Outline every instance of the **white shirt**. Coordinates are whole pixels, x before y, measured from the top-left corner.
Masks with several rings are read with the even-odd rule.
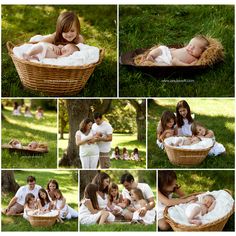
[[[18,203],[23,206],[24,206],[25,202],[25,198],[28,193],[32,193],[35,197],[36,200],[38,197],[38,193],[39,191],[42,187],[38,185],[35,185],[34,189],[32,190],[30,190],[28,185],[24,185],[26,186],[21,186],[18,190],[15,195],[16,198],[17,196],[17,203]]]
[[[101,121],[103,122],[99,125],[98,126],[95,122],[92,126],[92,130],[96,133],[99,132],[103,135],[101,136],[107,136],[112,134],[113,133],[113,129],[111,125],[107,122],[105,121]],[[98,141],[99,151],[102,152],[106,153],[110,152],[111,148],[111,141],[106,142],[100,141],[99,143]]]
[[[149,185],[145,183],[138,183],[137,188],[139,188],[142,192],[145,200],[147,200],[153,197],[154,197],[154,195]],[[131,195],[130,197],[130,193],[127,189],[123,189],[122,193],[123,197],[123,198],[128,199],[132,202]]]

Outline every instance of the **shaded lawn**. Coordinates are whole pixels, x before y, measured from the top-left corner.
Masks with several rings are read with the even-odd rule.
[[[176,170],[178,184],[180,185],[182,190],[187,194],[190,194],[200,192],[219,190],[223,189],[227,189],[231,191],[233,197],[233,199],[235,195],[234,188],[235,190],[234,183],[234,171],[232,170],[207,170],[209,171],[201,170],[186,170],[182,171],[180,170]],[[225,226],[223,231],[234,231],[235,228],[234,223],[234,219],[235,215],[233,214],[229,219],[226,225]]]
[[[63,195],[66,199],[68,205],[69,205],[73,208],[78,210],[78,183],[72,176],[72,171],[14,171],[15,178],[17,182],[20,186],[25,185],[27,176],[32,175],[36,177],[37,184],[45,188],[47,184],[50,179],[55,179],[58,181],[61,192],[62,191]],[[10,216],[12,217],[2,215],[2,231],[78,231],[78,219],[65,220],[63,224],[56,223],[54,226],[46,228],[47,227],[32,227],[29,222],[24,219],[20,216]],[[6,195],[2,195],[2,208],[6,208],[6,207],[10,200],[14,196],[13,192]]]
[[[129,134],[113,134],[112,147],[110,154],[111,155],[115,147],[118,146],[122,149],[123,149],[123,147],[126,147],[129,152],[130,155],[131,153],[135,147],[137,147],[139,151],[141,159],[141,161],[135,161],[131,160],[127,161],[121,160],[117,160],[111,159],[111,168],[126,169],[135,169],[146,168],[146,142],[140,142],[136,140],[136,133],[135,135]],[[64,134],[64,140],[60,139],[58,142],[59,152],[59,158],[61,159],[67,147],[68,143],[68,134]],[[121,149],[121,153],[122,153],[122,151]]]
[[[3,114],[6,119],[2,120],[2,144],[8,143],[12,139],[18,139],[24,146],[31,142],[31,141],[35,141],[48,144],[49,152],[43,155],[31,156],[27,156],[23,154],[15,153],[11,153],[6,150],[2,151],[2,168],[57,168],[57,116],[56,112],[49,111],[45,111],[44,115],[44,119],[38,120],[33,117],[31,118],[27,118],[23,116],[11,116],[12,108],[6,106],[4,111],[3,109]]]
[[[224,62],[202,73],[183,76],[179,75],[171,76],[160,76],[157,78],[151,76],[138,70],[132,70],[120,65],[119,77],[120,85],[120,96],[129,97],[177,97],[181,96],[194,97],[223,97],[234,96],[234,5],[154,5],[141,5],[129,6],[121,5],[119,8],[119,40],[120,54],[139,48],[149,48],[156,44],[172,45],[175,44],[186,44],[194,35],[199,34],[209,35],[220,40],[224,46],[225,58]]]
[[[223,144],[226,149],[226,156],[217,156],[215,157],[209,156],[204,160],[202,164],[192,167],[205,168],[234,168],[234,158],[235,154],[234,147],[234,99],[187,99],[186,100],[190,106],[191,110],[195,115],[195,119],[205,125],[209,129],[213,130],[216,137],[216,141]],[[162,113],[165,110],[170,110],[175,112],[175,107],[177,103],[180,99],[156,99],[157,103],[152,102],[152,100],[149,100],[148,119],[148,168],[177,168],[170,163],[166,154],[163,150],[159,149],[156,143],[156,129]]]
[[[85,39],[85,43],[91,45],[101,48],[105,48],[105,58],[102,63],[102,64],[97,67],[85,86],[85,88],[76,96],[101,97],[111,97],[116,96],[117,83],[116,46],[116,5],[111,5],[101,6],[81,5],[44,6],[16,5],[3,5],[2,8],[2,96],[6,97],[9,96],[25,97],[44,96],[43,92],[35,92],[24,89],[20,81],[11,58],[7,55],[6,42],[11,41],[15,44],[20,44],[29,40],[33,36],[37,34],[46,35],[54,32],[55,30],[57,18],[62,10],[74,11],[80,16],[81,32]]]

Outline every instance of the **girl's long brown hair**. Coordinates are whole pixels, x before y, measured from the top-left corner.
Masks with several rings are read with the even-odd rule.
[[[112,202],[113,202],[114,198],[115,200],[119,199],[119,192],[118,190],[117,194],[115,198],[111,195],[111,190],[114,189],[119,190],[118,185],[114,183],[110,183],[108,190],[109,197],[109,201]]]
[[[80,131],[83,133],[85,133],[87,130],[87,125],[92,122],[93,124],[93,122],[90,118],[87,118],[83,119],[79,126]]]
[[[206,131],[206,135],[208,133],[208,129],[203,125],[199,122],[198,121],[194,121],[191,125],[191,130],[193,135],[197,135],[197,126],[203,127]]]
[[[54,179],[53,179],[49,180],[49,181],[46,188],[48,192],[48,194],[52,200],[55,200],[55,196],[53,191],[52,193],[49,188],[49,186],[51,183],[55,185],[57,190],[58,188],[59,190],[59,185],[57,181]]]
[[[79,36],[80,32],[80,24],[79,20],[77,16],[74,12],[68,11],[60,14],[57,20],[56,29],[56,33],[54,41],[54,44],[58,45],[59,44],[64,44],[69,43],[62,37],[62,33],[64,32],[68,32],[71,28],[74,22],[75,22],[77,31],[77,36]],[[76,37],[71,43],[77,43],[74,41],[78,38]]]
[[[175,120],[174,121],[173,128],[176,123],[176,118],[174,113],[170,111],[164,111],[161,116],[161,124],[163,131],[164,131],[168,122],[170,122],[171,119]]]
[[[48,203],[50,202],[50,200],[48,196],[48,194],[45,189],[41,188],[38,193],[38,197],[40,200],[41,205],[44,206]],[[43,199],[40,195],[41,192],[46,194],[46,199]]]
[[[100,173],[96,174],[97,175],[93,178],[92,183],[97,185],[98,187],[98,191],[108,194],[108,186],[105,188],[104,189],[103,183],[104,179],[108,179],[109,178],[110,180],[110,176],[104,172],[98,172]]]
[[[179,110],[180,108],[184,108],[187,109],[187,113],[186,118],[188,120],[189,124],[193,122],[193,117],[192,119],[190,107],[186,101],[184,100],[182,100],[178,102],[176,106],[176,117],[177,125],[180,129],[184,124],[183,117],[180,115]]]
[[[35,197],[32,193],[28,193],[25,198],[25,205],[28,204],[29,204],[30,199],[33,199],[31,198],[35,199]]]
[[[98,186],[95,184],[89,183],[91,184],[89,184],[85,187],[84,194],[84,198],[89,199],[90,199],[90,200],[92,204],[93,208],[99,210],[99,207],[97,197]]]
[[[133,191],[134,194],[138,196],[138,200],[140,200],[145,199],[143,195],[143,191],[142,193],[141,189],[137,188],[132,188],[131,191]]]

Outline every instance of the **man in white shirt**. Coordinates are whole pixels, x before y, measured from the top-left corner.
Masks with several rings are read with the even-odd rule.
[[[146,206],[141,208],[140,211],[139,215],[142,217],[145,216],[145,215],[148,210],[152,210],[155,206],[155,204],[154,195],[149,185],[145,183],[138,183],[134,181],[134,177],[129,173],[126,173],[122,175],[120,179],[120,183],[125,187],[122,192],[123,198],[124,198],[124,202],[126,207],[130,205],[132,201],[130,194],[131,189],[134,188],[138,188],[142,191],[144,198],[148,203]],[[125,209],[123,213],[125,219],[130,220],[132,220],[134,214],[126,209]]]
[[[97,134],[98,138],[97,138],[99,150],[99,163],[101,168],[104,169],[104,168],[107,169],[110,167],[110,158],[109,153],[111,149],[111,145],[113,129],[111,125],[107,122],[102,119],[102,114],[95,112],[94,115],[94,119],[95,123],[92,126],[92,131]]]
[[[36,181],[35,177],[31,176],[28,176],[27,179],[27,185],[23,186],[20,187],[13,198],[10,201],[8,205],[6,210],[2,213],[4,213],[7,215],[17,215],[21,214],[24,210],[25,198],[28,193],[32,193],[35,197],[37,200],[38,196],[38,193],[42,186],[36,185]]]

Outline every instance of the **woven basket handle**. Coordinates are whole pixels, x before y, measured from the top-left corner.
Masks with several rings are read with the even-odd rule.
[[[16,46],[10,41],[9,40],[6,44],[7,48],[9,53],[12,53],[12,49]]]

